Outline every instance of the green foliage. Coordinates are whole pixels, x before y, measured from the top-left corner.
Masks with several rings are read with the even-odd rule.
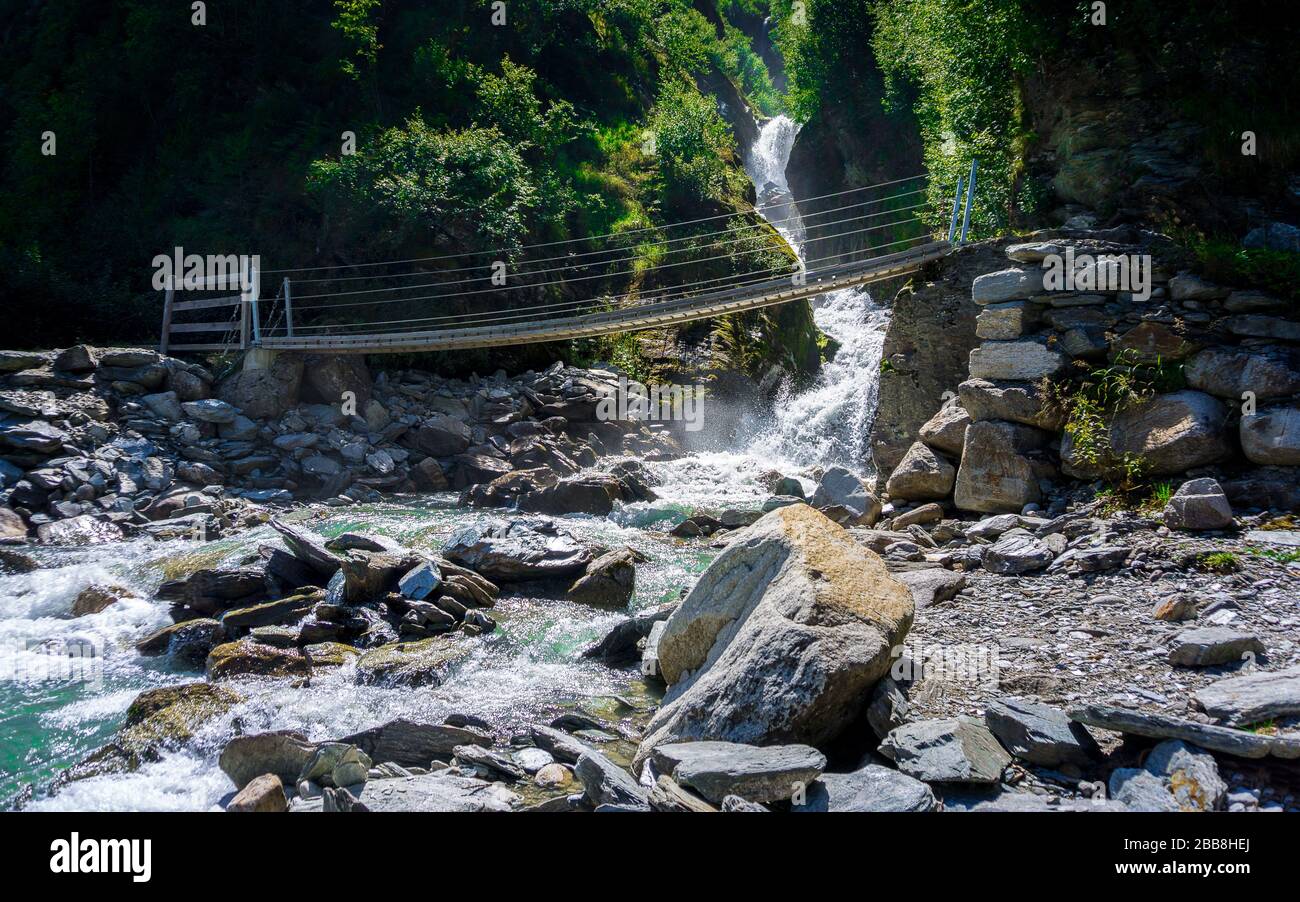
[[[715,66],[735,82],[744,95],[761,114],[773,117],[786,111],[785,99],[775,88],[765,63],[751,45],[748,36],[730,23],[725,23],[725,36],[714,43],[709,56]]]
[[[344,72],[355,79],[362,75],[358,62],[368,69],[372,69],[377,61],[378,52],[382,46],[378,41],[378,27],[374,17],[381,6],[381,0],[335,0],[334,5],[339,13],[332,25],[342,33],[352,50],[351,58],[344,59],[341,64]]]
[[[1278,563],[1288,564],[1300,562],[1300,550],[1289,550],[1270,548],[1266,549],[1256,548],[1251,548],[1247,549],[1248,553],[1255,556],[1267,558]]]
[[[669,82],[663,86],[651,115],[650,124],[662,182],[661,192],[665,208],[686,209],[701,199],[721,201],[744,191],[744,175],[727,163],[735,157],[735,143],[730,129],[720,116],[713,101],[705,97],[689,83]]]
[[[1300,300],[1300,254],[1278,250],[1240,247],[1236,242],[1224,240],[1208,240],[1201,238],[1191,240],[1190,246],[1207,278],[1223,284],[1260,289],[1291,300]]]
[[[972,214],[972,236],[986,237],[1004,230],[1024,204],[1037,204],[1042,196],[1019,186],[1029,136],[1022,121],[1021,80],[1053,36],[1041,24],[1039,5],[1031,0],[879,0],[871,5],[876,24],[872,47],[895,97],[902,81],[916,87],[916,112],[922,133],[926,166],[930,174],[930,213],[932,226],[941,226],[958,177],[967,177],[972,159],[979,159],[976,199]]]
[[[1130,452],[1116,453],[1110,442],[1110,427],[1116,415],[1127,408],[1160,393],[1176,390],[1182,383],[1182,366],[1158,359],[1153,363],[1142,363],[1134,352],[1124,351],[1111,365],[1093,369],[1076,381],[1060,383],[1044,379],[1039,388],[1047,403],[1065,413],[1065,433],[1070,437],[1072,452],[1075,459],[1113,483],[1118,491],[1128,494],[1141,486],[1146,464],[1140,456]]]
[[[649,289],[647,265],[664,255],[658,223],[745,210],[746,183],[728,127],[693,83],[716,67],[769,108],[776,102],[761,63],[733,28],[718,38],[707,6],[684,0],[510,0],[506,27],[491,25],[491,0],[388,2],[357,0],[302,5],[255,0],[209,8],[210,26],[198,29],[157,0],[128,0],[109,5],[70,0],[57,4],[32,4],[0,33],[7,66],[0,95],[0,217],[4,299],[21,298],[30,315],[22,339],[38,346],[85,340],[137,342],[157,332],[160,299],[150,288],[149,260],[179,244],[192,253],[257,252],[267,268],[349,265],[384,259],[458,255],[448,268],[480,263],[479,251],[638,229],[624,243],[637,260],[569,289],[566,298]],[[701,246],[674,258],[692,262],[670,272],[675,281],[688,282],[759,268],[763,259],[781,261],[785,246],[772,232],[753,231],[729,259],[696,263],[721,252]],[[42,156],[37,138],[48,129],[58,134],[58,155]],[[344,129],[358,136],[355,156],[340,153]],[[657,132],[658,153],[644,152],[645,134]],[[491,299],[504,308],[521,294]]]
[[[1208,572],[1224,574],[1239,571],[1241,567],[1240,559],[1231,551],[1219,551],[1217,552],[1204,552],[1197,556],[1195,563],[1198,568]]]
[[[313,163],[311,185],[322,195],[324,208],[352,242],[368,242],[376,253],[406,246],[414,235],[430,233],[457,243],[493,247],[517,247],[526,235],[528,214],[539,202],[537,190],[519,152],[496,128],[434,133],[418,115],[408,120],[404,128],[390,128],[379,134],[371,151]]]

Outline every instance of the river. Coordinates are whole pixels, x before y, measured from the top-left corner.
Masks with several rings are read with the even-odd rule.
[[[291,688],[285,681],[253,680],[239,684],[247,699],[203,728],[191,743],[130,774],[83,779],[26,806],[35,810],[215,810],[232,786],[215,764],[221,748],[234,733],[296,728],[316,740],[338,737],[400,716],[436,723],[452,712],[478,715],[507,737],[522,726],[574,708],[614,720],[629,707],[649,709],[656,695],[632,668],[620,670],[584,661],[579,653],[625,615],[559,600],[504,597],[492,612],[500,627],[476,642],[473,654],[441,688],[389,689],[354,685],[349,665],[319,674],[304,688]],[[95,582],[125,585],[147,599],[164,579],[203,566],[238,563],[276,536],[268,527],[205,544],[143,539],[79,549],[36,548],[45,567],[33,574],[0,576],[0,654],[6,671],[0,684],[0,802],[30,783],[39,785],[110,740],[133,698],[145,688],[194,680],[200,674],[136,654],[132,643],[170,621],[165,602],[127,600],[74,620],[68,615],[77,593]],[[670,538],[668,530],[697,509],[756,508],[768,495],[761,478],[773,470],[800,478],[811,492],[813,467],[839,463],[861,471],[869,468],[868,433],[876,402],[881,346],[889,311],[876,306],[864,288],[818,296],[813,305],[817,326],[840,344],[813,386],[785,397],[733,447],[694,450],[683,460],[646,464],[657,480],[657,501],[624,505],[608,518],[566,516],[565,525],[584,539],[609,545],[630,545],[648,558],[638,566],[634,611],[674,599],[706,567],[716,550]],[[438,549],[453,530],[502,515],[498,512],[459,508],[447,493],[398,503],[315,510],[306,524],[327,537],[349,530],[385,534],[413,548]],[[801,228],[784,173],[798,127],[784,116],[766,121],[745,165],[759,192],[760,207],[800,252]],[[35,642],[84,638],[103,652],[88,680],[33,679],[50,657],[26,650]]]

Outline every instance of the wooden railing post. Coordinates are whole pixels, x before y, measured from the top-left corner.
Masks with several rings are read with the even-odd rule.
[[[174,288],[174,276],[169,276],[165,293],[162,327],[159,346],[160,353],[167,354],[173,314]]]

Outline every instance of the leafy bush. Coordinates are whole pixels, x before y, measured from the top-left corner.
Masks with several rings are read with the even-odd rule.
[[[722,119],[713,102],[687,83],[668,83],[662,89],[651,115],[651,130],[654,141],[654,155],[658,158],[665,206],[674,209],[689,209],[703,199],[720,201],[744,190],[743,175],[727,163],[735,157],[735,144],[729,127]]]
[[[374,252],[400,249],[418,238],[426,242],[430,234],[465,250],[520,246],[528,230],[528,214],[540,202],[536,187],[518,149],[495,127],[436,133],[418,115],[408,119],[404,128],[389,128],[379,134],[372,149],[335,160],[319,160],[312,164],[311,181],[331,218],[354,241]]]

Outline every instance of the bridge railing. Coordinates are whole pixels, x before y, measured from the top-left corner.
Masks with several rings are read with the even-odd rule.
[[[241,263],[240,270],[236,276],[225,275],[190,278],[173,274],[167,279],[159,348],[161,353],[208,352],[231,352],[248,349],[260,340],[260,325],[258,321],[258,273],[255,265]],[[221,316],[208,311],[232,311],[224,318],[177,322],[177,315],[200,312],[207,316]],[[235,290],[239,293],[214,297],[177,299],[178,281],[185,294]],[[213,341],[192,340],[196,336],[217,336]]]
[[[645,309],[667,302],[686,302],[723,291],[742,298],[768,289],[772,279],[805,280],[815,273],[838,272],[935,243],[918,210],[928,208],[923,174],[805,200],[818,201],[887,188],[888,193],[792,216],[801,235],[805,227],[817,230],[819,247],[852,249],[805,260],[788,273],[772,267],[734,273],[736,259],[751,259],[748,241],[774,233],[786,220],[766,220],[755,210],[753,220],[736,226],[733,213],[685,222],[529,246],[558,249],[581,241],[597,250],[567,250],[517,262],[508,271],[502,261],[465,267],[459,255],[279,271],[283,276],[277,295],[259,306],[260,274],[254,266],[240,272],[240,294],[180,301],[172,284],[166,291],[161,347],[175,351],[240,350],[261,345],[286,346],[357,335],[419,334],[498,327],[511,329],[609,312],[632,324]],[[968,181],[957,180],[945,246],[965,240],[969,227],[977,169],[973,163]],[[671,271],[682,266],[726,273],[685,283],[672,281]],[[232,309],[229,319],[179,322],[177,313]],[[630,286],[621,294],[581,292],[588,283],[594,288],[613,282]],[[505,296],[525,300],[505,307],[474,309],[479,296],[496,306]],[[390,268],[399,264],[420,264],[416,270],[374,273],[372,267]],[[705,222],[727,219],[717,231],[698,231]],[[191,336],[218,333],[221,340],[186,342]],[[684,237],[668,237],[673,229],[694,226]],[[616,242],[599,249],[599,238]]]

